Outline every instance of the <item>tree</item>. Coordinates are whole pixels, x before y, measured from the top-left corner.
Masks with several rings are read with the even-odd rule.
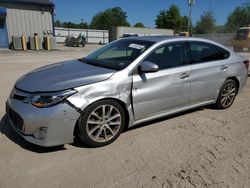
[[[201,16],[200,19],[197,23],[196,25],[195,32],[199,34],[207,34],[216,32],[216,27],[217,29],[216,23],[216,19],[215,21],[214,15],[212,11],[208,11],[204,12]]]
[[[88,26],[87,22],[83,22],[77,25],[79,26],[76,28],[83,29],[87,29],[88,27]]]
[[[58,20],[57,19],[54,23],[54,26],[57,27],[62,27],[62,23]]]
[[[61,22],[58,20],[57,19],[54,23],[55,27],[59,27],[70,28],[85,29],[88,28],[88,24],[86,22],[82,22],[77,24],[72,22]]]
[[[144,24],[142,22],[138,22],[133,26],[136,27],[141,28],[145,28]]]
[[[180,9],[175,5],[171,5],[168,10],[163,10],[159,12],[155,21],[155,24],[157,28],[161,28],[172,29],[177,33],[184,29],[186,26],[187,28],[187,23],[184,22],[187,22],[186,15],[185,17],[181,16],[180,11]]]
[[[234,32],[241,27],[245,26],[250,24],[250,3],[248,4],[246,4],[240,7],[236,7],[234,11],[228,16],[227,21],[225,27],[227,32]]]
[[[110,8],[98,13],[93,17],[91,22],[90,27],[94,29],[104,29],[108,30],[112,28],[112,27],[121,26],[130,26],[130,25],[127,20],[127,17],[126,12],[125,12],[120,8],[122,7],[113,7],[115,8]]]

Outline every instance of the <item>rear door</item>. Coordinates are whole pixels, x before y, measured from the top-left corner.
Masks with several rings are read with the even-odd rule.
[[[149,61],[154,63],[158,65],[160,69],[158,72],[152,73],[137,73],[133,75],[133,86],[132,90],[134,109],[135,116],[136,120],[138,120],[152,116],[171,111],[178,108],[185,107],[188,103],[190,99],[190,66],[186,64],[185,49],[185,42],[177,42],[163,45],[154,50],[149,56],[144,59],[144,61]]]
[[[191,105],[209,101],[217,99],[216,98],[220,88],[226,79],[227,77],[228,64],[227,59],[229,57],[230,53],[223,49],[210,43],[194,41],[187,42],[189,47],[188,53],[190,58],[191,70],[191,78],[190,76],[191,84],[191,98],[190,102]]]

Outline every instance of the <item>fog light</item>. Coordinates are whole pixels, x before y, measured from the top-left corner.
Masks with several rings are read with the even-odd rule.
[[[41,140],[45,138],[47,131],[47,127],[40,127],[39,130],[38,128],[34,134],[34,137],[38,139],[42,139]]]

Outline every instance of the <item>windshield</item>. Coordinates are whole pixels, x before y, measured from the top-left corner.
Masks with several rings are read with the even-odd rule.
[[[250,29],[239,29],[236,35],[236,39],[240,39],[245,40],[248,38],[249,30]]]
[[[81,59],[83,62],[97,66],[98,66],[115,70],[121,70],[128,66],[131,63],[140,55],[153,44],[153,42],[140,40],[126,39],[124,40],[119,40],[113,43],[109,44],[98,50],[89,55],[85,58]]]

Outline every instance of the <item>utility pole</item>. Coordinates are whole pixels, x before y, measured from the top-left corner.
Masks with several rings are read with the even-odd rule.
[[[190,34],[191,32],[191,26],[192,28],[191,23],[191,21],[192,17],[191,19],[192,13],[192,7],[195,3],[195,0],[188,0],[189,11],[188,22],[188,30]]]

